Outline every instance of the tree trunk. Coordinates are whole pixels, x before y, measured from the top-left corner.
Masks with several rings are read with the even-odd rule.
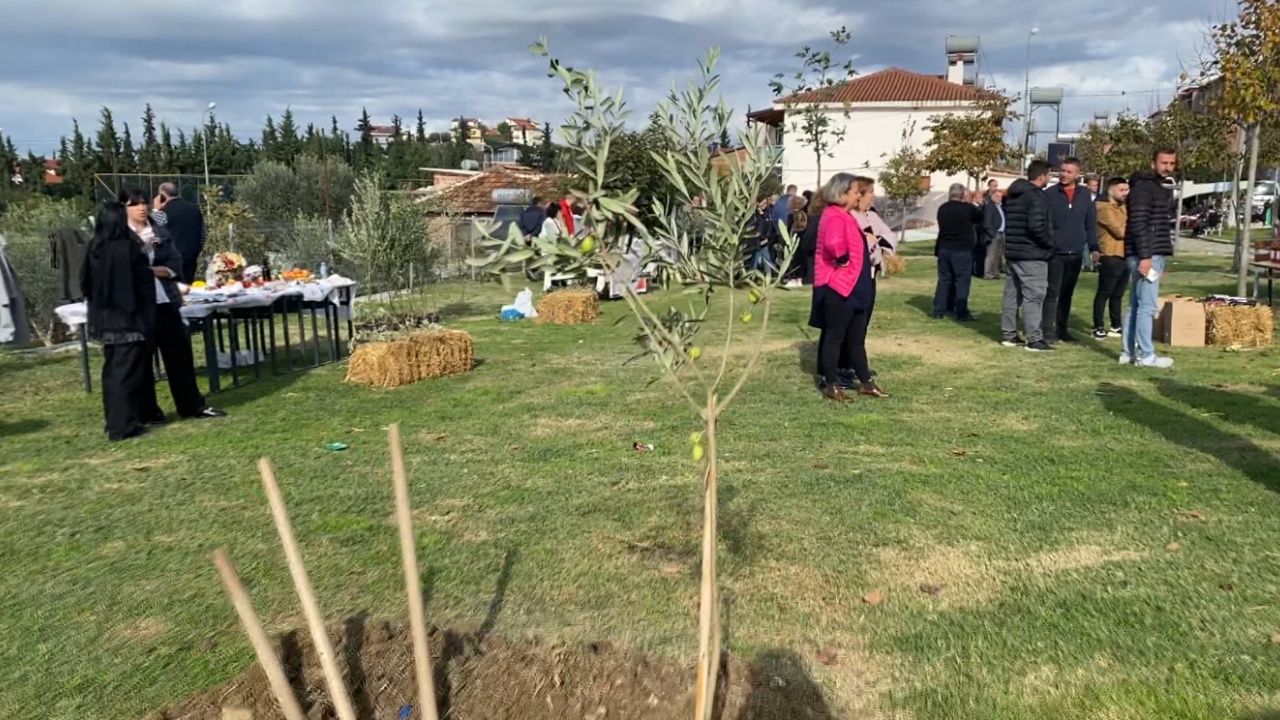
[[[815,192],[820,190],[823,186],[822,173],[822,161],[820,153],[815,153],[816,165],[816,179]]]
[[[1240,212],[1240,179],[1244,171],[1245,154],[1243,144],[1238,144],[1239,153],[1235,165],[1235,170],[1233,178],[1231,200],[1229,211],[1229,218],[1235,231],[1235,248],[1233,254],[1233,260],[1232,271],[1239,273],[1243,259],[1242,246],[1243,239]]]
[[[1250,126],[1248,135],[1249,153],[1248,177],[1249,185],[1243,206],[1242,238],[1239,244],[1240,261],[1237,279],[1237,296],[1242,297],[1246,296],[1249,265],[1252,259],[1249,254],[1251,250],[1252,206],[1256,183],[1254,181],[1257,170],[1259,151],[1259,124],[1255,122]]]

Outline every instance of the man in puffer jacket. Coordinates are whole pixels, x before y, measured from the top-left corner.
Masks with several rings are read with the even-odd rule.
[[[1173,359],[1156,356],[1153,335],[1153,319],[1158,311],[1159,285],[1168,259],[1174,252],[1173,232],[1172,191],[1176,183],[1173,177],[1177,163],[1177,154],[1175,149],[1163,148],[1154,153],[1151,169],[1135,173],[1130,180],[1130,193],[1127,200],[1128,212],[1125,237],[1125,255],[1131,283],[1130,305],[1123,322],[1121,363],[1161,369],[1173,367]]]
[[[1053,227],[1043,189],[1048,182],[1049,166],[1044,160],[1034,160],[1028,167],[1026,179],[1018,179],[1009,187],[1002,204],[1005,215],[1005,255],[1008,273],[1002,304],[1002,346],[1018,347],[1017,312],[1022,307],[1027,351],[1044,352],[1052,349],[1044,340],[1042,322],[1042,311],[1048,284],[1048,263],[1054,252]]]

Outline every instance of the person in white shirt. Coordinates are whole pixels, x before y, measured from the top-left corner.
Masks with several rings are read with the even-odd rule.
[[[567,228],[563,222],[561,216],[563,211],[561,205],[556,203],[552,203],[547,206],[545,219],[543,220],[541,230],[539,236],[542,238],[550,238],[565,237],[569,234]]]
[[[153,221],[150,215],[152,200],[138,189],[127,189],[120,195],[120,202],[126,206],[129,228],[137,237],[150,262],[155,279],[156,302],[153,327],[149,340],[163,361],[171,393],[179,416],[185,419],[199,419],[221,417],[226,413],[208,406],[197,385],[193,354],[188,329],[180,313],[183,298],[176,282],[182,271],[182,256],[172,244],[164,227]],[[148,362],[141,412],[143,424],[155,425],[164,424],[167,420],[156,399],[154,374]]]

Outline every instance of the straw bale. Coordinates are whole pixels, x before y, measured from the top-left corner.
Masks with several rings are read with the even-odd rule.
[[[538,306],[536,322],[542,324],[574,325],[592,322],[599,316],[599,299],[595,291],[589,288],[571,288],[550,293],[544,296]]]
[[[907,264],[905,258],[898,254],[885,252],[882,257],[883,259],[883,265],[886,275],[895,275],[905,273]]]
[[[427,379],[468,372],[474,368],[474,350],[472,337],[466,332],[454,330],[435,330],[410,336],[409,343],[413,346],[415,357],[415,365],[420,379]]]
[[[1206,305],[1209,342],[1214,346],[1250,348],[1272,346],[1274,337],[1274,320],[1272,308],[1264,305],[1246,306]]]
[[[363,343],[354,350],[349,362],[346,382],[361,384],[384,388],[393,388],[413,383],[420,379],[415,348],[409,341],[399,341]]]

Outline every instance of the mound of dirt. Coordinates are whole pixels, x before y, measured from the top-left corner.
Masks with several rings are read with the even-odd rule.
[[[576,646],[505,642],[502,638],[435,628],[431,634],[439,715],[455,720],[600,720],[605,719],[686,720],[693,714],[693,669],[604,644]],[[344,659],[348,690],[360,720],[395,720],[415,696],[412,643],[407,624],[356,619],[333,632],[336,651]],[[722,668],[717,717],[723,720],[827,720],[833,717],[815,683],[808,676],[798,658],[788,651],[766,652],[750,664],[727,657]],[[256,664],[237,678],[151,715],[147,720],[282,720],[263,670]],[[335,717],[315,651],[308,637],[300,632],[282,636],[278,648],[299,702],[310,720],[331,720]]]

